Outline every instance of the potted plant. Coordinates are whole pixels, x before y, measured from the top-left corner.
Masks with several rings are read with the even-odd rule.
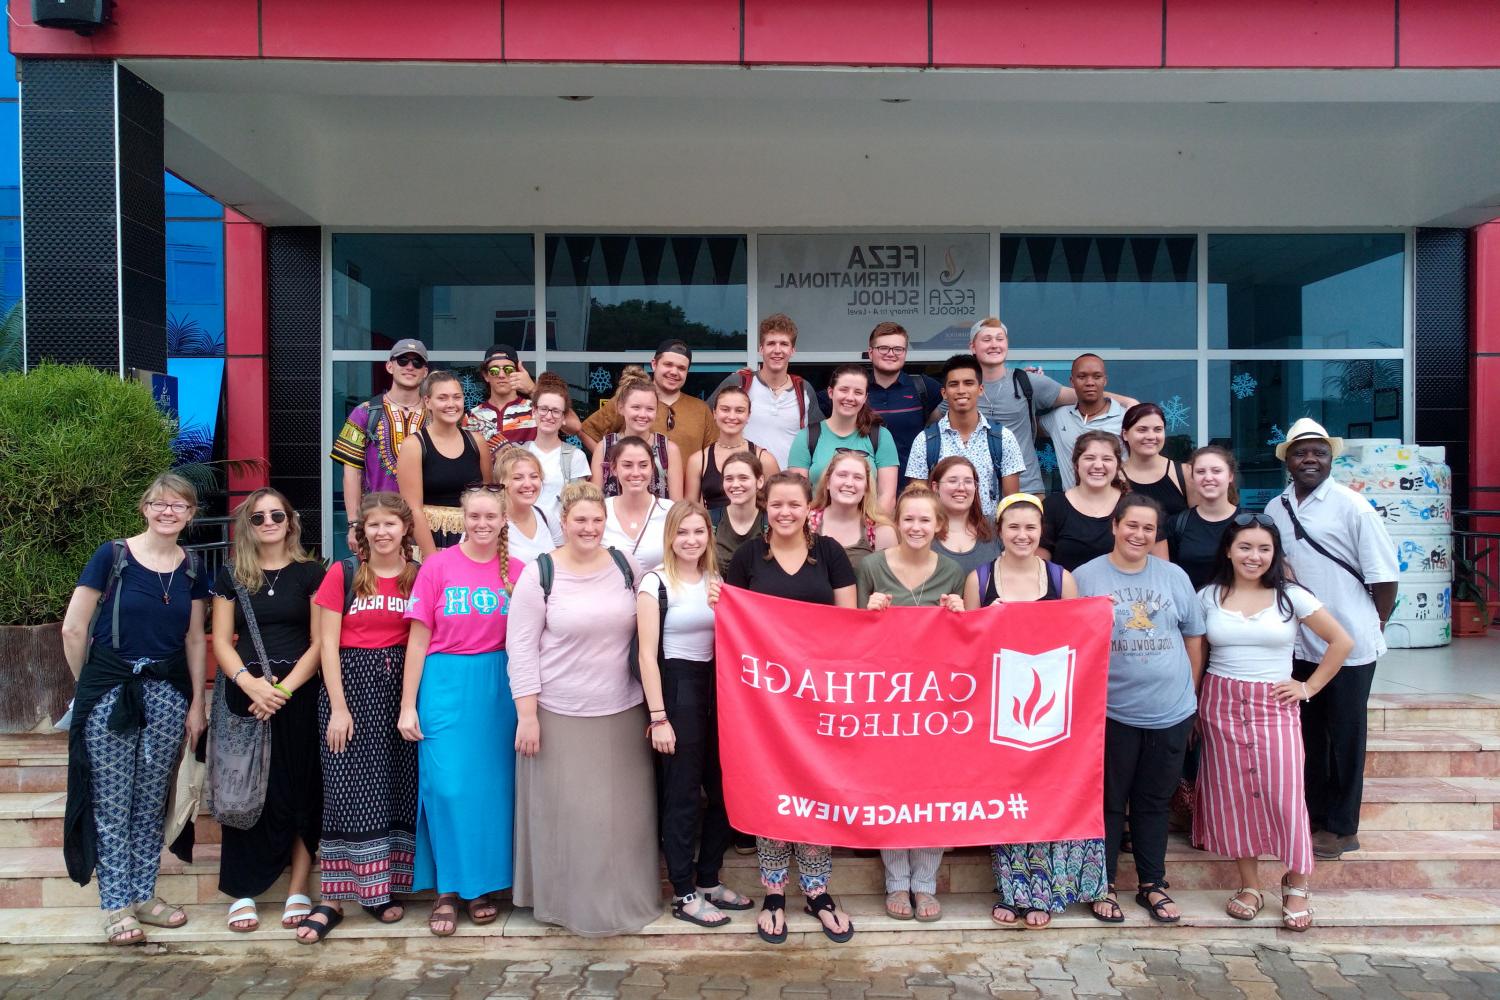
[[[81,569],[99,544],[141,530],[140,497],[154,476],[173,465],[173,429],[144,386],[89,367],[45,364],[24,372],[0,372],[0,495],[5,498],[4,516],[0,518],[0,732],[25,732],[62,713],[73,691],[73,678],[61,654],[60,625]]]
[[[1485,635],[1491,621],[1487,595],[1499,590],[1495,578],[1481,567],[1481,562],[1496,551],[1493,545],[1468,555],[1454,555],[1454,577],[1452,587],[1452,634],[1456,637]]]

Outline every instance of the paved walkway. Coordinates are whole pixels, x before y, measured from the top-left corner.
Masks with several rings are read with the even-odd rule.
[[[210,998],[226,1000],[319,1000],[421,998],[619,997],[631,1000],[733,1000],[737,998],[927,1000],[1042,997],[1229,998],[1368,998],[1426,1000],[1500,997],[1500,953],[1489,951],[1479,956],[1457,949],[1431,952],[1432,958],[1391,952],[1320,951],[1311,940],[1305,947],[1188,944],[1178,949],[1138,948],[1122,943],[1047,946],[1042,942],[981,954],[926,948],[885,948],[833,958],[803,953],[760,954],[687,953],[621,960],[553,956],[543,960],[462,959],[445,961],[345,955],[332,950],[310,955],[290,943],[276,962],[143,954],[84,959],[24,958],[19,950],[2,955],[0,994],[6,1000],[111,996],[143,1000]]]

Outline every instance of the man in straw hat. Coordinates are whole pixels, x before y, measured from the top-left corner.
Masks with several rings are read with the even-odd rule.
[[[1284,442],[1276,446],[1276,456],[1286,464],[1291,485],[1265,509],[1279,530],[1288,563],[1299,582],[1316,595],[1354,639],[1355,645],[1345,665],[1321,691],[1308,690],[1300,712],[1306,755],[1306,792],[1316,858],[1334,860],[1359,847],[1357,834],[1363,786],[1367,704],[1378,656],[1387,650],[1382,631],[1395,605],[1399,569],[1396,548],[1373,507],[1355,492],[1330,478],[1332,463],[1344,449],[1342,440],[1308,417],[1293,423]],[[1326,644],[1306,628],[1298,628],[1292,678],[1304,682],[1314,673]]]

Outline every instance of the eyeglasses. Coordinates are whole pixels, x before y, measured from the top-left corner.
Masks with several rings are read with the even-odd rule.
[[[463,493],[478,492],[482,491],[497,494],[503,492],[506,488],[505,484],[499,483],[471,482],[463,489]]]
[[[562,408],[552,407],[534,406],[535,415],[556,418],[564,416],[565,412]]]
[[[1232,520],[1232,524],[1236,527],[1244,528],[1254,525],[1274,531],[1277,531],[1274,519],[1263,513],[1250,513],[1246,512],[1235,515]]]
[[[508,376],[514,374],[517,369],[512,365],[505,365],[503,366],[492,366],[487,368],[486,371],[489,376],[496,377],[503,375]]]
[[[394,363],[400,367],[404,367],[416,369],[424,369],[428,367],[428,362],[423,358],[417,355],[412,354],[408,354],[392,359]]]
[[[175,502],[170,502],[159,500],[152,500],[147,503],[147,507],[152,511],[158,513],[164,513],[169,511],[175,514],[182,514],[190,509],[190,505],[184,502],[179,501]]]
[[[269,512],[255,512],[250,515],[249,519],[252,525],[257,526],[262,526],[266,521],[268,516],[272,523],[278,525],[284,523],[287,519],[287,513],[283,510],[274,510]]]
[[[908,347],[903,345],[889,346],[878,345],[871,348],[872,353],[876,353],[890,357],[899,356],[908,352]]]

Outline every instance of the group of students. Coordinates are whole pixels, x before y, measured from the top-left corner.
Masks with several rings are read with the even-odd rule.
[[[895,604],[969,613],[994,603],[1109,595],[1114,605],[1105,730],[1103,839],[993,846],[997,923],[1040,927],[1077,902],[1103,922],[1124,920],[1115,886],[1120,851],[1134,854],[1138,902],[1155,921],[1180,920],[1165,874],[1168,810],[1196,732],[1200,742],[1193,842],[1238,861],[1244,887],[1225,904],[1229,915],[1250,920],[1263,905],[1255,858],[1265,852],[1282,860],[1283,924],[1307,929],[1315,843],[1350,850],[1360,803],[1345,718],[1360,682],[1324,711],[1317,696],[1359,662],[1350,632],[1384,623],[1394,588],[1394,550],[1370,507],[1328,477],[1342,442],[1311,421],[1299,421],[1276,451],[1291,473],[1284,514],[1239,509],[1233,456],[1217,445],[1198,449],[1184,468],[1160,454],[1165,435],[1159,407],[1128,400],[1118,434],[1087,419],[1124,405],[1075,373],[1070,488],[1041,497],[1035,487],[1035,443],[984,401],[1021,401],[1027,413],[1061,395],[1013,371],[1003,391],[984,360],[1007,346],[999,321],[975,324],[973,351],[943,366],[941,404],[899,440],[870,406],[871,373],[852,365],[834,371],[825,419],[812,389],[786,371],[796,327],[775,316],[761,327],[762,371],[731,374],[710,405],[680,394],[690,354],[679,341],[662,345],[655,381],[624,379],[604,419],[576,420],[566,386],[544,375],[533,384],[503,345],[484,360],[491,398],[467,413],[456,375],[428,372],[422,344],[403,340],[391,354],[392,390],[355,410],[334,449],[356,491],[349,537],[355,555],[326,571],[302,550],[297,512],[272,488],[255,491],[236,510],[231,561],[209,582],[177,541],[196,509],[192,486],[167,473],[142,498],[143,533],[101,546],[82,574],[63,628],[69,661],[80,676],[69,785],[69,873],[86,882],[96,867],[109,941],[142,942],[142,925],[179,926],[187,914],[155,895],[166,781],[182,742],[204,732],[204,597],[212,594],[212,637],[227,711],[266,723],[271,747],[263,810],[245,829],[225,827],[220,880],[233,930],[257,929],[256,900],[290,867],[282,924],[306,944],[323,940],[353,902],[386,923],[403,919],[403,895],[435,890],[427,925],[436,936],[497,918],[497,893],[582,936],[631,933],[660,916],[659,859],[664,855],[675,917],[710,928],[755,904],[719,879],[734,834],[724,809],[715,690],[714,609],[723,583],[780,598],[879,612]],[[756,931],[769,943],[786,940],[786,888],[794,858],[805,908],[832,941],[848,941],[854,924],[830,893],[833,846],[755,838],[764,895]],[[942,847],[882,852],[890,917],[936,921]],[[1351,586],[1308,556],[1306,521],[1320,531],[1335,516],[1354,526],[1353,546],[1367,608],[1349,610]],[[763,407],[802,425],[782,436],[757,416]],[[686,423],[709,439],[686,450],[668,435]],[[591,462],[560,436],[573,429],[594,447]],[[321,903],[309,898],[312,857],[319,858]],[[893,344],[883,323],[871,347]]]

